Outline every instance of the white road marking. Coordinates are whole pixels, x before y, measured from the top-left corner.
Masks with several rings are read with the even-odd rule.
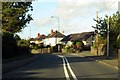
[[[70,66],[70,65],[66,57],[59,55],[58,56],[62,58],[63,62],[63,67],[65,76],[67,80],[70,80],[70,78],[68,74],[67,67],[66,69],[66,64],[67,63],[68,70],[69,70],[74,80],[78,80],[71,67]],[[65,60],[66,62],[65,64]]]
[[[64,57],[67,63],[67,66],[74,80],[78,80],[71,67],[70,66],[70,65],[66,57]]]
[[[63,64],[64,72],[66,79],[66,80],[70,80],[70,78],[68,74],[68,72],[66,66],[65,61],[63,57],[61,57],[63,60]]]
[[[107,63],[101,62],[103,61],[97,61],[100,63],[113,67],[117,69],[120,69],[116,66],[114,66]]]

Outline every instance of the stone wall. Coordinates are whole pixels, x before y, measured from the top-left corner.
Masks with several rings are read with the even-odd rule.
[[[104,55],[105,51],[104,48],[105,50],[104,45],[105,44],[99,44],[98,48],[99,49],[91,47],[91,53],[97,55]],[[98,49],[98,53],[97,52]]]
[[[51,52],[50,48],[42,48],[44,49],[39,49],[37,50],[33,49],[32,48],[31,53],[35,54],[42,53],[51,53]]]

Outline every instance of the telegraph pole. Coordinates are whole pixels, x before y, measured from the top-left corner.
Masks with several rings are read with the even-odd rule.
[[[98,40],[98,22],[96,24],[97,31],[96,34],[96,39],[97,51],[97,56],[98,54],[98,49],[99,45]],[[98,11],[96,11],[96,20],[98,21]]]
[[[109,17],[108,15],[107,27],[107,56],[109,56]]]

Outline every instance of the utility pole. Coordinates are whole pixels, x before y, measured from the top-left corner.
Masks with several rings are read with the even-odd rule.
[[[98,22],[96,24],[97,33],[96,31],[96,40],[97,50],[97,54],[98,56],[99,48],[98,50],[99,45],[98,40]],[[98,11],[96,11],[96,20],[98,21]]]
[[[107,56],[109,56],[109,17],[108,15],[107,27]]]

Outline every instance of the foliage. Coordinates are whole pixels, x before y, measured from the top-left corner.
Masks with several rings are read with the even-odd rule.
[[[111,15],[109,19],[110,23],[110,31],[118,35],[120,32],[120,13],[118,12],[115,13],[117,14],[113,14],[112,17]]]
[[[76,42],[76,46],[79,46],[77,47],[82,46],[82,42]]]
[[[117,40],[118,48],[120,48],[120,39]]]
[[[15,37],[14,39],[14,34],[10,33],[3,33],[2,36],[2,54],[3,58],[6,57],[12,56],[15,55],[15,51],[13,50],[16,50],[16,45],[17,47],[16,42],[17,44]]]
[[[67,45],[62,49],[64,49],[66,53],[70,53],[74,52],[74,50],[72,46],[67,46]]]
[[[73,45],[65,45],[63,48],[66,53],[71,53],[80,52],[81,51],[83,47],[83,43],[80,41],[76,41],[71,44]]]
[[[22,55],[29,54],[29,45],[27,40],[22,40],[24,39],[21,40],[19,36],[15,34],[6,32],[4,32],[2,36],[2,57],[5,58],[14,57],[12,56]]]
[[[99,33],[101,36],[101,37],[105,38],[103,39],[104,41],[107,37],[108,27],[108,23],[109,25],[109,37],[110,47],[109,45],[110,49],[111,50],[113,51],[109,51],[110,53],[108,54],[113,55],[113,53],[116,55],[114,52],[114,51],[118,51],[116,50],[118,47],[117,42],[117,38],[120,33],[120,13],[118,12],[117,12],[111,16],[107,16],[107,15],[102,19],[103,18],[99,18],[98,20],[93,19],[98,23],[98,27],[92,27],[96,29],[97,29]],[[105,43],[104,43],[105,45],[107,44]],[[119,44],[119,41],[118,42]]]
[[[99,44],[106,44],[107,42],[107,40],[101,36],[98,36],[98,40]]]
[[[32,6],[30,5],[33,3],[29,2],[2,2],[2,15],[1,13],[2,17],[2,32],[16,33],[21,31],[25,26],[26,28],[26,24],[30,22],[32,19],[31,14],[28,14],[28,11],[32,10]]]
[[[120,32],[120,26],[119,28],[120,24],[120,13],[118,12],[116,12],[116,13],[109,17],[107,15],[103,18],[105,19],[100,18],[97,20],[93,19],[98,23],[98,28],[94,27],[92,28],[98,29],[101,36],[106,38],[107,36],[107,31],[108,29],[107,30],[108,24],[107,26],[108,22],[108,18],[109,20],[110,33],[110,37],[114,38],[112,37],[116,36],[114,37],[118,36],[118,35]]]
[[[29,45],[29,44],[28,40],[21,39],[23,40],[19,40],[17,44],[19,47],[28,47]]]
[[[4,2],[0,3],[2,4],[2,14],[0,14],[1,18],[2,16],[2,20],[0,18],[0,21],[2,21],[2,33],[3,33],[2,36],[2,54],[3,58],[14,56],[22,54],[26,54],[27,53],[28,55],[29,51],[29,47],[28,45],[29,45],[27,41],[23,40],[21,40],[21,38],[16,34],[15,33],[19,32],[24,28],[25,28],[27,23],[29,23],[32,19],[31,14],[28,13],[28,11],[32,11],[32,5],[31,7],[32,2]]]
[[[92,46],[90,47],[97,48],[97,45],[95,41],[94,41]]]

